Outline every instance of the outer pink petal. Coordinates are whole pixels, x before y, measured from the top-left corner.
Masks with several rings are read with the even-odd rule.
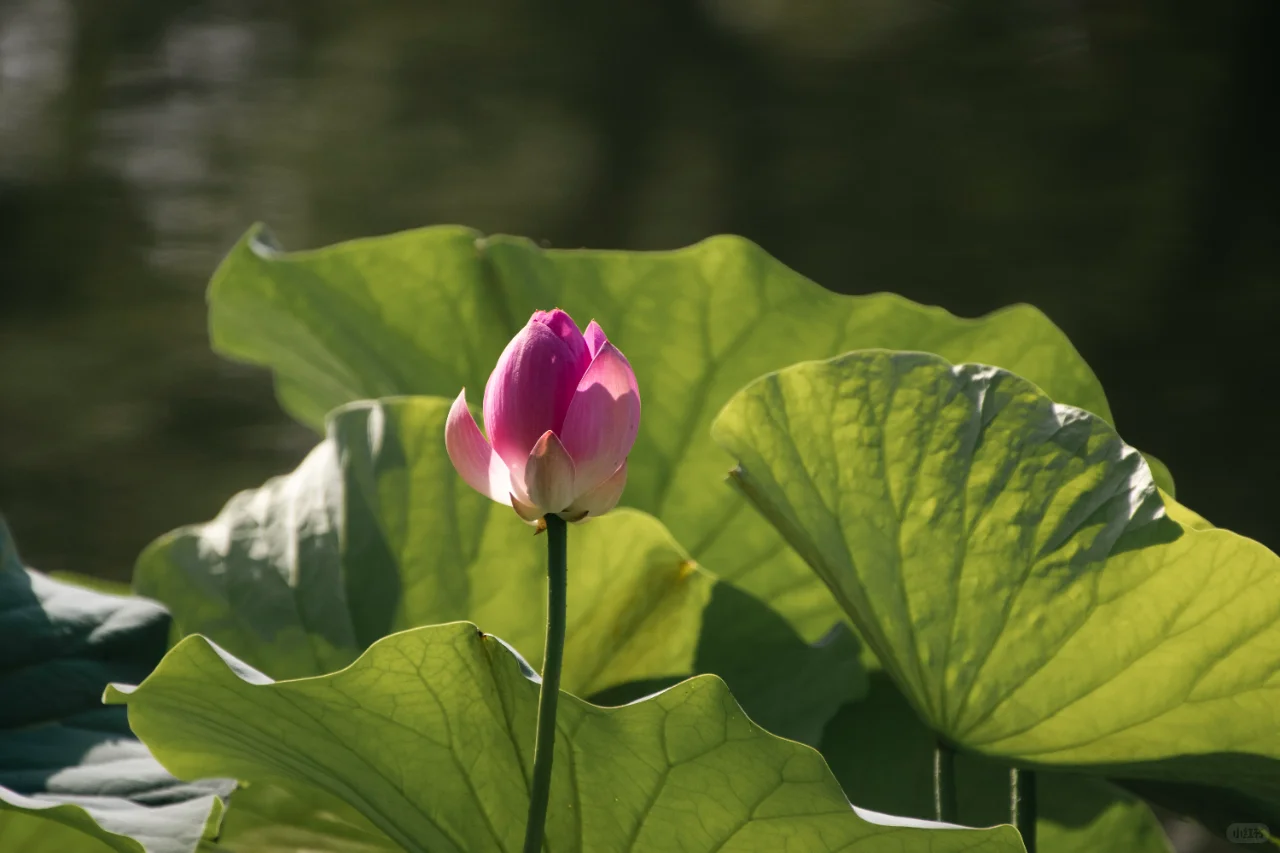
[[[580,382],[559,435],[575,464],[577,474],[576,487],[579,493],[590,491],[615,472],[629,454],[637,434],[641,408],[639,392],[635,376],[626,358],[611,343],[605,342]]]
[[[574,500],[575,465],[556,434],[548,430],[535,445],[529,457],[525,470],[525,485],[531,503],[543,514],[562,511]]]
[[[584,335],[585,341],[592,359],[596,357],[604,344],[608,343],[607,337],[596,321],[591,320]]]
[[[507,464],[517,479],[536,441],[548,430],[555,430],[564,418],[580,376],[569,349],[561,338],[545,324],[531,320],[509,343],[490,376],[486,386],[483,406],[485,427],[494,450]]]
[[[577,522],[605,514],[616,506],[624,490],[627,477],[627,468],[625,459],[621,466],[610,476],[592,490],[578,497],[569,508],[559,514],[567,520]]]
[[[502,459],[495,453],[477,425],[467,405],[463,388],[452,405],[446,421],[445,438],[447,453],[458,472],[466,483],[481,493],[502,504],[511,505],[511,482],[508,470]]]

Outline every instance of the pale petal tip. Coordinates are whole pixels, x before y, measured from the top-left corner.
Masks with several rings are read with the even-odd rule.
[[[525,489],[531,501],[538,507],[548,512],[557,512],[564,509],[574,498],[575,466],[572,458],[557,435],[549,429],[539,438],[529,456],[525,468]]]
[[[584,337],[586,341],[590,354],[593,359],[597,356],[604,345],[609,343],[608,339],[603,330],[596,321],[592,318],[584,332]]]
[[[524,503],[512,493],[509,496],[512,506],[518,516],[526,523],[539,528],[545,528],[545,522],[536,507]]]

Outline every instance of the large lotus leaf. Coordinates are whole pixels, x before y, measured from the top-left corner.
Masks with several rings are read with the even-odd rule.
[[[117,851],[124,853],[187,853],[216,828],[223,808],[219,796],[229,792],[231,783],[214,779],[184,784],[166,772],[131,733],[121,709],[103,707],[99,698],[109,681],[141,681],[166,652],[170,619],[162,606],[146,599],[105,594],[54,580],[22,565],[6,526],[0,521],[0,726],[0,849],[33,853],[70,853],[74,851]]]
[[[877,670],[870,674],[870,688],[866,699],[843,707],[828,724],[819,748],[850,800],[880,812],[924,818],[934,816],[933,762],[936,737],[918,718],[908,702],[886,674]],[[1050,771],[1038,772],[1039,810],[1037,829],[1039,853],[1170,853],[1170,844],[1154,814],[1143,802],[1098,778]],[[955,776],[959,824],[982,826],[1010,820],[1010,786],[1008,765],[967,752],[956,755]],[[863,767],[892,768],[874,775],[860,772]]]
[[[1143,459],[1099,418],[1053,402],[1034,385],[1005,371],[973,365],[952,366],[936,356],[914,353],[863,352],[795,366],[753,382],[727,405],[712,428],[716,439],[740,461],[733,479],[825,581],[888,671],[929,726],[963,747],[1023,764],[1066,766],[1117,777],[1208,784],[1244,792],[1251,797],[1234,819],[1280,823],[1280,563],[1260,544],[1222,529],[1191,530],[1167,515]],[[1247,813],[1261,801],[1266,814]]]
[[[438,853],[518,850],[523,836],[538,694],[537,676],[504,643],[464,622],[400,632],[376,643],[349,668],[327,676],[276,683],[197,636],[182,641],[140,687],[108,691],[108,701],[128,703],[131,725],[173,772],[186,777],[217,773],[294,788],[315,787],[351,805],[405,850]],[[870,821],[851,808],[820,755],[808,747],[770,735],[748,719],[720,679],[701,675],[651,698],[616,709],[599,708],[565,693],[560,701],[546,848],[550,851],[684,851],[787,851],[799,853],[834,851],[1021,851],[1021,843],[1012,827],[983,830],[891,826]]]
[[[372,642],[400,629],[467,619],[508,641],[531,660],[541,661],[545,630],[546,544],[507,507],[491,502],[460,481],[442,442],[449,401],[438,398],[399,398],[353,404],[333,414],[326,438],[294,472],[234,498],[214,521],[169,534],[143,553],[134,579],[137,589],[168,604],[183,633],[202,633],[257,668],[279,679],[324,674],[347,664]],[[756,721],[778,733],[815,744],[828,717],[865,686],[852,635],[843,627],[829,643],[811,648],[770,608],[699,569],[654,517],[621,509],[569,531],[569,608],[563,688],[584,697],[636,681],[654,689],[695,672],[714,671],[730,683]]]
[[[211,338],[217,351],[273,369],[282,405],[302,421],[319,428],[327,411],[350,401],[405,393],[454,397],[464,385],[478,402],[490,370],[508,340],[536,309],[562,306],[583,324],[594,317],[632,361],[645,404],[623,503],[657,516],[698,561],[776,607],[810,640],[823,635],[838,612],[826,591],[777,535],[720,482],[730,460],[708,439],[710,420],[734,392],[756,376],[804,359],[824,358],[857,348],[884,347],[935,352],[955,361],[974,361],[1005,367],[1039,384],[1053,399],[1111,417],[1099,382],[1060,330],[1035,309],[1023,304],[972,321],[889,294],[848,296],[832,293],[794,272],[745,239],[720,236],[674,252],[544,251],[529,241],[505,237],[485,238],[471,230],[452,226],[428,228],[291,255],[272,250],[260,228],[248,232],[219,268],[209,290]]]
[[[349,804],[313,788],[295,790],[268,783],[241,784],[234,793],[216,841],[206,841],[201,845],[200,853],[403,853],[403,849],[374,826]]]

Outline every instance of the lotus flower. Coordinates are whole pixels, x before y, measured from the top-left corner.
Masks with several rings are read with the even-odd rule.
[[[536,526],[547,513],[575,522],[603,514],[616,506],[626,483],[626,459],[638,432],[640,401],[636,379],[629,363],[593,319],[583,334],[566,311],[535,312],[526,326],[509,342],[487,382],[483,402],[483,418],[488,439],[481,432],[466,403],[465,387],[453,402],[444,432],[448,455],[465,482],[497,502],[512,506],[522,519]]]

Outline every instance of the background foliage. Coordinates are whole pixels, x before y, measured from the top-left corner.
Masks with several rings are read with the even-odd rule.
[[[970,316],[1022,300],[1036,304],[1066,331],[1104,383],[1126,440],[1173,463],[1181,494],[1211,520],[1277,546],[1262,489],[1280,473],[1280,458],[1269,453],[1269,403],[1254,391],[1267,375],[1277,262],[1276,111],[1267,106],[1280,8],[1268,1],[1081,4],[1015,0],[995,2],[707,0],[518,3],[502,0],[460,4],[129,0],[108,6],[83,0],[4,0],[0,8],[0,502],[33,564],[126,579],[135,554],[159,531],[213,515],[231,493],[293,468],[313,441],[278,410],[264,375],[220,360],[208,350],[202,289],[214,264],[250,221],[263,218],[290,249],[441,221],[530,236],[560,247],[672,248],[720,231],[744,234],[810,278],[848,293],[889,289]]]

